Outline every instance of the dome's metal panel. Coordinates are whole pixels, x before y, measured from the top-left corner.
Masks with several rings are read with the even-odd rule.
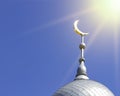
[[[56,92],[53,96],[115,96],[113,94],[108,88],[101,84],[97,82],[90,80],[76,80],[72,82],[63,87]]]

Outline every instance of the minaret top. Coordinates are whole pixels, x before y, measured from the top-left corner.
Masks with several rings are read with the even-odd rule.
[[[114,94],[106,87],[102,84],[98,82],[91,80],[90,81],[87,75],[87,72],[85,64],[84,52],[85,48],[86,47],[84,41],[84,37],[89,33],[84,33],[79,30],[77,26],[78,22],[78,21],[79,20],[75,21],[74,25],[74,29],[76,33],[78,33],[81,37],[81,45],[80,43],[81,56],[79,62],[80,63],[78,69],[77,74],[75,80],[62,87],[55,92],[53,96],[114,96]]]
[[[106,87],[102,84],[98,82],[91,80],[90,81],[88,77],[87,76],[87,72],[85,64],[84,52],[85,48],[86,47],[84,41],[84,37],[89,33],[84,33],[79,30],[77,26],[79,20],[78,20],[76,21],[75,21],[74,25],[74,29],[76,33],[78,33],[81,37],[81,45],[80,43],[81,56],[79,62],[80,63],[78,69],[77,74],[75,80],[62,87],[55,92],[52,96],[114,96],[114,94]]]
[[[85,51],[86,45],[84,41],[84,37],[89,34],[87,33],[85,33],[79,30],[77,25],[78,25],[79,20],[76,20],[74,23],[74,31],[81,36],[81,43],[79,47],[81,51],[81,56],[79,60],[79,64],[80,62],[77,72],[75,80],[76,78],[76,80],[80,79],[78,80],[83,79],[89,79],[87,76],[87,70],[85,64],[84,49]]]

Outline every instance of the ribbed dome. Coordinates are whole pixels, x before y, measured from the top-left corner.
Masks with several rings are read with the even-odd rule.
[[[74,80],[74,81],[68,84],[57,91],[53,96],[115,96],[113,94],[108,88],[101,84],[95,81],[91,80]]]

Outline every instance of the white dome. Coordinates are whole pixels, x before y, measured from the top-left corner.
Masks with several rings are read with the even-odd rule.
[[[74,81],[59,89],[53,96],[114,96],[114,95],[108,88],[101,84],[95,81],[91,80],[74,80]]]

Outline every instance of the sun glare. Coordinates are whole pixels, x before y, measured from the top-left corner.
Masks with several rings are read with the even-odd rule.
[[[95,14],[93,15],[97,15],[97,16],[102,18],[102,20],[109,21],[107,20],[111,21],[109,20],[113,21],[115,20],[115,21],[119,19],[120,17],[120,0],[103,0],[97,1],[99,0],[93,0],[92,5],[93,9],[95,10]]]
[[[120,15],[120,0],[112,0],[111,3],[110,7],[111,5],[111,10],[115,13],[119,13]]]

